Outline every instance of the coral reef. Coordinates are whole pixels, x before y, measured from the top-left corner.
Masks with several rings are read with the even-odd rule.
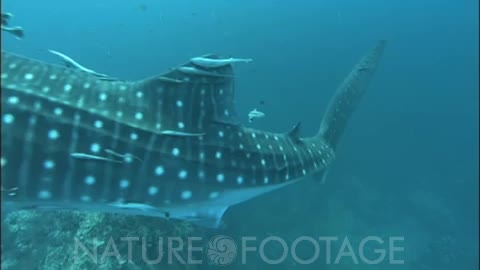
[[[188,256],[189,249],[187,237],[202,237],[203,231],[194,227],[188,223],[167,221],[162,219],[95,213],[73,212],[42,212],[30,211],[10,212],[4,216],[2,222],[2,269],[40,269],[44,270],[67,269],[75,270],[94,269],[123,269],[127,270],[148,269],[158,269],[159,264],[164,269],[196,269],[194,264],[184,263]],[[180,258],[169,259],[166,253],[159,257],[167,245],[174,245],[180,243],[184,244],[176,249]],[[167,239],[176,240],[169,243]]]

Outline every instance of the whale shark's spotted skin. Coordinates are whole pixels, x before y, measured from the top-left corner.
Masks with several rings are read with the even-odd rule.
[[[244,127],[235,123],[233,68],[229,65],[196,74],[182,72],[178,69],[163,75],[136,82],[103,81],[88,73],[45,63],[2,51],[2,157],[2,185],[5,189],[16,188],[15,194],[3,197],[7,206],[26,208],[39,208],[84,209],[168,217],[190,220],[206,226],[218,226],[223,213],[230,206],[296,181],[311,174],[324,171],[333,160],[336,143],[350,113],[350,109],[364,92],[364,84],[373,73],[384,46],[382,42],[364,58],[339,90],[322,124],[321,132],[312,138],[298,138],[298,127],[287,133],[278,134]],[[190,63],[181,67],[202,69]]]

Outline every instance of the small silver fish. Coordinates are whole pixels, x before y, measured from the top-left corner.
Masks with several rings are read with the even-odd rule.
[[[255,118],[261,118],[265,117],[265,113],[264,113],[260,111],[259,112],[256,108],[254,109],[248,113],[248,118],[250,123],[252,123]]]
[[[98,77],[103,80],[113,80],[111,81],[117,80],[114,78],[109,78],[111,77],[105,74],[99,73],[93,70],[87,68],[78,63],[74,60],[68,56],[64,54],[54,50],[48,50],[48,51],[53,54],[59,57],[63,60],[66,67],[77,69],[91,74]]]
[[[1,13],[2,23],[1,21],[2,25],[8,25],[8,20],[13,17],[13,14],[11,13],[3,12]]]
[[[18,39],[22,39],[24,36],[24,31],[22,27],[18,26],[12,26],[14,27],[7,26],[9,23],[9,19],[13,17],[14,16],[10,13],[3,13],[2,11],[1,15],[2,19],[1,26],[1,30],[4,31],[8,32],[13,35]]]
[[[23,28],[18,26],[14,27],[10,27],[2,25],[1,28],[4,31],[8,32],[12,34],[18,39],[22,39],[24,36],[24,32]]]
[[[231,64],[238,63],[248,63],[254,60],[252,59],[233,58],[219,59],[214,59],[202,57],[195,57],[190,59],[191,63],[195,64],[195,65],[206,68],[217,68],[226,66]]]
[[[183,81],[178,79],[175,79],[163,76],[159,76],[158,79],[165,82],[176,83],[183,83]]]
[[[195,68],[196,67],[181,66],[183,67],[178,68],[177,70],[183,73],[190,75],[213,77],[234,77],[230,75],[220,74],[219,74],[212,72],[207,71]]]
[[[123,154],[117,153],[110,149],[106,149],[105,152],[111,155],[121,158],[126,162],[130,162],[133,160],[131,159],[136,159],[141,162],[143,161],[139,158],[130,154]]]
[[[120,161],[119,161],[104,157],[93,155],[88,154],[84,153],[71,153],[70,155],[73,157],[78,159],[93,160],[105,161],[117,163],[124,163]]]
[[[4,188],[2,185],[1,190],[2,194],[4,192],[9,192],[7,193],[8,195],[9,196],[15,196],[16,194],[17,189],[18,191],[18,187],[8,188]]]
[[[190,133],[177,131],[169,130],[163,130],[165,131],[161,131],[160,134],[165,135],[177,136],[186,137],[196,137],[203,136],[206,134],[204,133]]]

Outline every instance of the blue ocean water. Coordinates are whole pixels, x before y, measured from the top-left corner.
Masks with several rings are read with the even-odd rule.
[[[35,1],[18,0],[2,2],[2,10],[14,13],[14,25],[21,25],[26,31],[25,39],[20,41],[9,35],[2,34],[2,49],[50,62],[58,60],[46,51],[50,48],[65,53],[89,68],[121,78],[135,80],[162,73],[194,56],[212,53],[255,59],[252,63],[237,66],[237,108],[245,123],[247,112],[259,106],[268,116],[255,124],[255,128],[286,132],[298,121],[302,121],[303,135],[311,135],[317,131],[324,110],[333,92],[360,57],[380,39],[388,40],[388,46],[380,67],[367,93],[350,123],[326,183],[306,189],[302,186],[282,191],[261,202],[253,201],[228,213],[226,218],[234,234],[281,232],[292,237],[315,232],[316,226],[332,224],[331,232],[362,235],[381,234],[404,235],[408,246],[406,259],[422,260],[424,265],[438,269],[452,269],[436,254],[427,260],[425,254],[431,244],[454,238],[444,252],[457,258],[474,258],[463,265],[454,264],[460,269],[478,269],[478,134],[478,86],[479,82],[478,49],[478,1],[412,1],[351,0],[347,1],[293,1],[285,0],[241,1],[237,0],[175,1],[140,0],[136,1]]]

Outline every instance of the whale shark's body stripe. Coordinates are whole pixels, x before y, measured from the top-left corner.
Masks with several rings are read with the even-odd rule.
[[[169,213],[172,218],[191,220],[209,226],[217,226],[222,215],[229,206],[295,182],[303,177],[325,171],[334,158],[334,151],[350,113],[364,91],[380,57],[384,44],[380,43],[359,65],[336,94],[323,121],[319,134],[309,138],[298,138],[296,128],[290,133],[274,133],[247,128],[237,124],[234,106],[234,74],[231,64],[211,69],[194,68],[203,72],[183,72],[176,69],[163,75],[136,82],[103,81],[88,73],[45,63],[2,51],[2,184],[6,189],[18,187],[16,195],[7,198],[7,205],[21,207],[82,209],[159,216]],[[193,64],[187,63],[181,67],[191,68]]]

